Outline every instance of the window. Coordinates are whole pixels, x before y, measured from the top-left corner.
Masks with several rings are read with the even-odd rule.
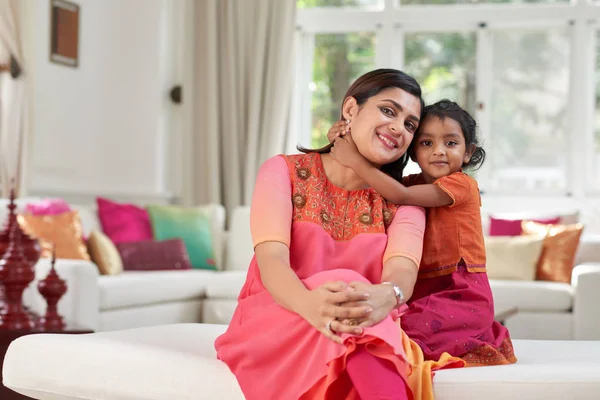
[[[488,195],[527,195],[585,196],[600,192],[600,110],[600,1],[563,0],[299,0],[297,10],[299,69],[296,96],[294,142],[313,147],[326,144],[326,133],[332,123],[338,120],[341,97],[355,78],[373,68],[397,68],[409,73],[421,84],[425,101],[430,104],[442,98],[455,100],[476,118],[487,155],[485,165],[475,173],[481,188]],[[596,42],[596,51],[590,51],[593,37]],[[411,163],[409,171],[416,172],[419,168]],[[334,63],[348,60],[336,67]]]
[[[405,35],[405,53],[404,70],[415,78],[421,85],[426,104],[430,104],[444,98],[453,100],[460,104],[474,115],[475,103],[475,58],[476,38],[475,33],[411,33]]]
[[[566,186],[566,167],[568,155],[566,137],[567,111],[569,91],[569,37],[566,30],[557,28],[532,31],[494,31],[492,37],[492,74],[491,137],[487,147],[491,152],[489,161],[492,165],[492,187],[496,190],[504,190],[509,187],[518,190],[542,191],[549,190],[563,190]]]
[[[312,95],[311,104],[311,122],[310,133],[311,139],[309,145],[314,148],[321,147],[328,143],[327,133],[332,124],[340,119],[340,107],[345,93],[354,80],[363,74],[375,68],[375,35],[371,33],[350,33],[348,34],[323,34],[315,35],[314,56],[312,68],[312,80],[309,84],[309,89]],[[307,141],[303,140],[305,146]]]

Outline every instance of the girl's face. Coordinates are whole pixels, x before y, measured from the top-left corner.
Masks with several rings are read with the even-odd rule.
[[[352,97],[346,99],[343,109],[344,117],[351,121],[350,125],[353,139],[359,151],[369,162],[378,167],[400,159],[405,153],[419,124],[419,118],[421,111],[420,99],[411,94],[398,88],[389,88],[370,98],[360,108]]]
[[[420,132],[414,145],[416,162],[418,163],[423,173],[426,182],[431,183],[441,177],[449,175],[460,170],[463,164],[469,162],[474,149],[470,145],[468,150],[467,148],[463,132],[458,122],[450,118],[446,118],[442,119],[436,116],[432,116],[424,119],[421,125]]]

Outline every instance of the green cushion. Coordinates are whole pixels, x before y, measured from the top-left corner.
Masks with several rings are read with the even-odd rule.
[[[152,205],[147,207],[150,218],[155,240],[165,240],[175,238],[180,238],[184,241],[192,266],[198,269],[207,269],[216,270],[214,250],[213,249],[213,240],[211,232],[211,216],[208,209],[200,208],[190,208],[174,206]]]

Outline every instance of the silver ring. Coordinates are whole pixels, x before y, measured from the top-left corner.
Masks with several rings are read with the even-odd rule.
[[[332,322],[336,319],[335,318],[331,320],[326,324],[326,329],[333,333],[333,331],[331,327]]]

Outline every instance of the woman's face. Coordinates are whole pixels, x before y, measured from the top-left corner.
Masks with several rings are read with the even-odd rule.
[[[406,152],[409,145],[419,124],[419,117],[421,113],[421,107],[419,98],[399,88],[389,88],[370,98],[359,108],[354,98],[348,98],[344,104],[344,116],[351,121],[350,125],[353,139],[360,153],[373,164],[379,167],[397,160]]]

